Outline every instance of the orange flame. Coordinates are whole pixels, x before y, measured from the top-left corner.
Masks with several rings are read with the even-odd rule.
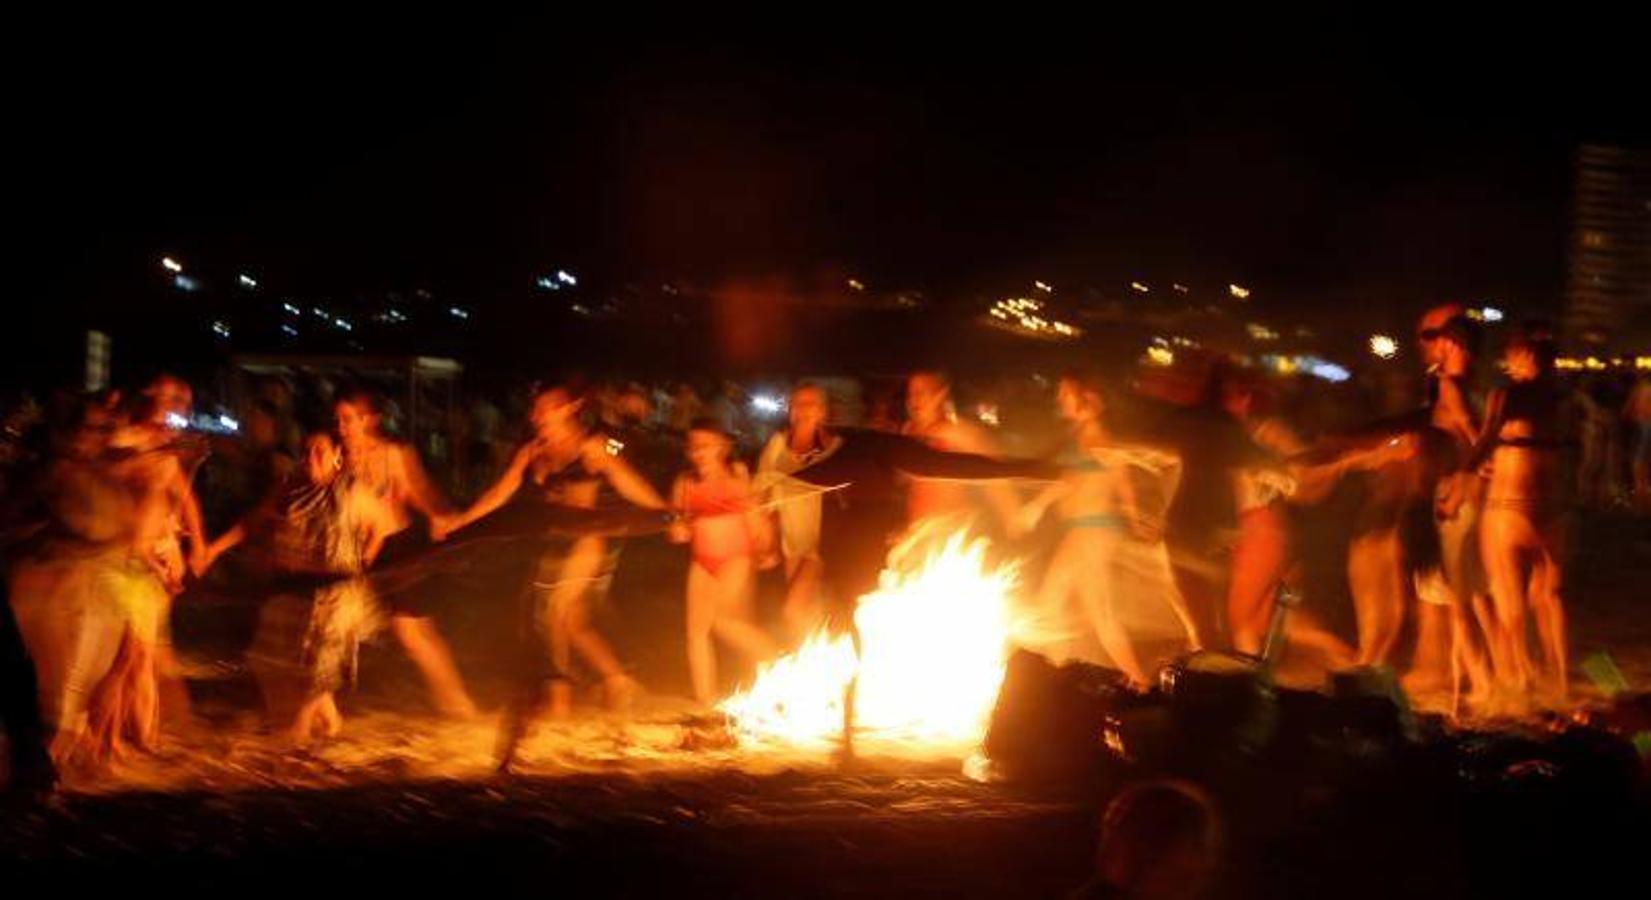
[[[824,751],[837,747],[842,735],[844,690],[857,674],[855,745],[861,752],[902,757],[966,757],[981,744],[1002,680],[1017,622],[1014,599],[1019,583],[1015,565],[988,565],[988,542],[960,531],[938,539],[923,531],[892,553],[877,590],[860,598],[854,617],[862,640],[858,658],[848,637],[819,630],[796,651],[760,668],[754,684],[720,703],[743,747]]]

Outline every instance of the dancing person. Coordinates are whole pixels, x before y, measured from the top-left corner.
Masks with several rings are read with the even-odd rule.
[[[280,670],[301,670],[302,697],[287,733],[298,746],[309,743],[314,737],[336,737],[343,725],[335,694],[350,680],[358,645],[372,638],[384,624],[385,612],[365,574],[393,523],[390,507],[343,475],[343,451],[327,433],[316,433],[305,439],[303,475],[275,489],[251,515],[216,539],[208,549],[207,565],[248,540],[267,542],[275,588],[265,606],[253,652],[271,659]]]
[[[954,408],[951,382],[942,372],[922,371],[910,375],[906,385],[906,408],[908,418],[900,433],[917,439],[938,450],[991,457],[998,456],[998,449],[989,434],[977,425],[959,419]],[[907,521],[914,524],[926,518],[967,516],[975,509],[971,496],[972,484],[917,476],[909,479],[907,499]],[[986,498],[997,521],[1009,536],[1015,535],[1019,499],[1009,483],[1000,481],[985,485]]]
[[[409,510],[417,511],[433,524],[448,513],[447,503],[427,475],[414,448],[385,436],[382,430],[382,415],[378,397],[369,391],[358,389],[340,394],[334,405],[336,427],[343,444],[345,476],[387,507],[389,524],[381,551],[372,555],[388,563],[417,551],[421,539],[413,529]],[[476,707],[464,684],[450,649],[437,628],[428,607],[427,590],[397,590],[385,598],[391,611],[391,631],[422,674],[437,709],[452,718],[469,719],[477,715]]]
[[[37,484],[43,520],[17,554],[8,576],[9,601],[26,651],[34,663],[42,714],[55,731],[49,752],[57,765],[75,767],[87,762],[93,770],[126,753],[128,747],[153,748],[160,724],[155,656],[169,595],[157,549],[174,495],[166,490],[179,482],[176,457],[166,449],[112,451],[108,444],[121,422],[111,402],[86,404],[56,443]]]
[[[555,509],[595,510],[606,487],[636,506],[663,511],[667,506],[656,490],[612,449],[606,436],[589,431],[580,419],[585,399],[569,386],[548,386],[536,391],[529,416],[534,436],[518,449],[504,473],[463,512],[438,518],[434,532],[439,539],[495,512],[527,488],[523,501]],[[610,708],[627,709],[638,687],[591,621],[591,606],[610,584],[618,553],[600,533],[547,540],[527,590],[534,599],[531,631],[541,632],[548,646],[541,645],[530,662],[548,686],[552,715],[561,719],[571,713],[572,691],[570,676],[574,649],[601,676]]]
[[[1062,610],[1070,599],[1075,599],[1108,657],[1138,688],[1148,685],[1148,676],[1119,617],[1116,560],[1129,534],[1151,543],[1159,536],[1138,512],[1127,461],[1115,455],[1116,444],[1103,421],[1105,406],[1103,389],[1098,379],[1070,373],[1059,380],[1056,397],[1060,415],[1071,427],[1071,447],[1059,458],[1066,474],[1023,508],[1019,528],[1030,531],[1048,507],[1057,506],[1063,533],[1045,573],[1039,594],[1039,607],[1049,611]]]
[[[1454,699],[1464,676],[1481,699],[1492,678],[1482,642],[1492,626],[1485,585],[1485,567],[1479,553],[1479,531],[1485,491],[1484,481],[1475,469],[1464,464],[1480,431],[1478,405],[1470,377],[1480,334],[1478,327],[1460,304],[1443,304],[1427,311],[1419,321],[1417,341],[1429,378],[1428,426],[1446,439],[1447,457],[1456,461],[1431,473],[1434,527],[1438,565],[1436,575],[1413,563],[1408,569],[1416,574],[1401,585],[1416,599],[1416,647],[1411,671],[1404,678],[1405,690],[1424,704],[1447,689]],[[1420,550],[1412,540],[1412,553]]]
[[[1321,501],[1347,473],[1378,468],[1393,460],[1407,458],[1412,450],[1403,442],[1380,442],[1372,449],[1339,451],[1323,460],[1292,427],[1270,409],[1270,396],[1255,379],[1230,370],[1222,376],[1222,407],[1240,423],[1256,447],[1272,457],[1268,462],[1243,468],[1236,473],[1234,489],[1238,535],[1233,550],[1227,598],[1228,633],[1234,650],[1253,657],[1262,654],[1269,629],[1277,613],[1278,593],[1298,558],[1294,536],[1297,509]],[[1304,609],[1294,609],[1284,624],[1283,634],[1291,644],[1317,652],[1333,670],[1351,665],[1356,653]]]
[[[1522,713],[1532,690],[1541,704],[1562,705],[1568,697],[1568,662],[1563,604],[1562,511],[1558,486],[1560,449],[1566,445],[1561,429],[1561,396],[1554,379],[1555,347],[1544,333],[1519,334],[1507,344],[1503,360],[1509,383],[1492,395],[1487,405],[1486,421],[1469,462],[1489,461],[1490,475],[1480,538],[1490,582],[1495,622],[1489,646],[1498,687],[1500,712]],[[1541,655],[1539,665],[1528,649],[1527,616],[1533,621]]]
[[[198,570],[204,558],[206,539],[202,513],[192,482],[208,452],[203,439],[183,433],[194,403],[191,386],[175,376],[163,374],[149,382],[127,407],[124,420],[109,437],[109,449],[120,458],[116,463],[120,477],[140,499],[137,542],[164,584],[168,600],[161,610],[152,662],[159,706],[156,712],[174,726],[190,722],[190,701],[171,639],[171,600],[183,591],[186,575]]]
[[[705,418],[690,424],[685,451],[693,469],[677,477],[671,492],[671,504],[680,521],[671,530],[672,541],[692,544],[686,591],[686,626],[687,656],[695,700],[708,705],[716,698],[717,670],[713,636],[737,650],[753,663],[772,658],[777,648],[754,623],[752,590],[755,565],[772,552],[772,535],[768,519],[753,502],[752,478],[743,462],[732,459],[732,441],[719,422]]]
[[[818,625],[822,614],[820,597],[823,562],[819,552],[821,501],[818,491],[783,478],[810,464],[834,447],[837,439],[827,428],[830,412],[827,393],[817,385],[802,383],[791,392],[788,408],[789,428],[772,435],[760,456],[757,476],[758,494],[776,509],[787,584],[782,616],[790,640],[799,642]]]
[[[1148,426],[1143,441],[1175,454],[1180,460],[1180,477],[1165,514],[1165,537],[1170,553],[1176,586],[1187,612],[1193,651],[1213,645],[1227,596],[1226,581],[1230,572],[1230,543],[1238,528],[1235,487],[1239,472],[1249,467],[1267,464],[1267,458],[1222,403],[1221,390],[1225,361],[1206,359],[1189,361],[1187,372],[1177,376],[1167,389],[1171,407]]]

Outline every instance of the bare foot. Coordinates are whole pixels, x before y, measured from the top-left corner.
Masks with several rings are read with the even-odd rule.
[[[572,718],[573,696],[572,683],[562,679],[557,679],[550,682],[548,689],[549,717],[555,721],[564,721]]]
[[[480,712],[468,694],[460,693],[456,695],[437,699],[436,704],[439,712],[445,717],[460,721],[472,721],[480,718]]]
[[[621,674],[607,677],[604,682],[604,688],[607,704],[610,711],[624,715],[628,715],[633,707],[635,699],[641,688],[638,682],[626,675]]]

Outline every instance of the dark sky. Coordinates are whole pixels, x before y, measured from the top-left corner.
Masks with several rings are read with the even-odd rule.
[[[65,18],[19,29],[11,134],[22,197],[28,296],[91,305],[116,302],[129,280],[151,276],[160,252],[314,291],[428,286],[482,294],[515,289],[557,264],[602,278],[695,279],[849,271],[877,284],[962,292],[1042,277],[1068,284],[1144,279],[1250,283],[1288,304],[1494,296],[1518,306],[1551,299],[1562,275],[1568,153],[1578,140],[1644,140],[1648,125],[1639,58],[1596,34],[1579,64],[1573,38],[1556,30],[1511,43],[1475,26],[1417,47],[1350,22],[1319,37],[1254,39],[1221,26],[1029,23],[1007,28],[987,20],[965,38],[930,22],[884,23],[841,13],[841,22],[777,24],[764,35],[693,22],[580,23],[554,15],[516,20],[332,13],[281,5],[264,14]]]

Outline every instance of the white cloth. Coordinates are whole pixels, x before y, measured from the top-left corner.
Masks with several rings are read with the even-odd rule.
[[[771,436],[759,459],[756,486],[764,501],[776,506],[780,523],[782,552],[787,562],[818,557],[821,511],[821,501],[818,488],[786,477],[817,459],[819,454],[794,455],[789,445],[789,433],[782,431]]]

